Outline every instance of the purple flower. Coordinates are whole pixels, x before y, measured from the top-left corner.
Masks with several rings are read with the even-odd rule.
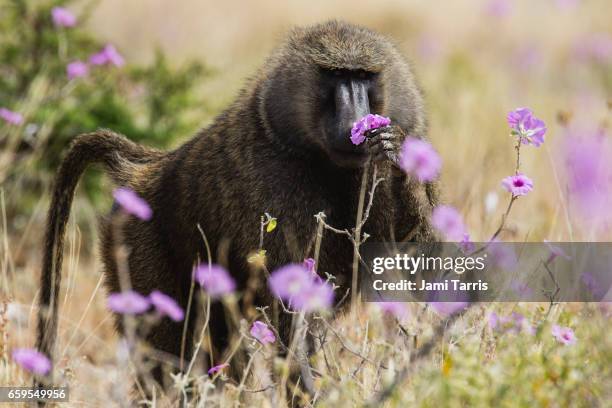
[[[565,345],[571,345],[576,343],[577,339],[572,329],[568,327],[562,327],[558,325],[553,325],[552,330],[552,334],[555,339],[561,343]]]
[[[168,316],[171,320],[176,321],[182,321],[184,318],[184,311],[173,298],[159,291],[155,290],[149,294],[149,301],[162,316]]]
[[[525,300],[530,298],[533,294],[533,289],[529,287],[526,283],[516,281],[511,284],[511,288],[520,296],[521,300]]]
[[[303,265],[295,264],[288,264],[276,270],[272,273],[268,282],[270,289],[275,296],[288,302],[293,309],[307,312],[327,308],[332,304],[334,296],[333,288],[326,282],[313,276]]]
[[[311,286],[313,282],[312,276],[303,265],[295,264],[288,264],[276,270],[272,273],[268,282],[270,289],[275,296],[286,301],[290,301],[294,296]]]
[[[466,228],[460,213],[453,207],[448,205],[439,205],[432,211],[431,221],[433,226],[442,233],[443,233],[448,240],[460,242],[465,238]]]
[[[221,371],[223,369],[230,366],[229,365],[228,363],[224,363],[214,366],[208,370],[208,374],[211,375]]]
[[[461,250],[464,254],[469,254],[473,252],[476,248],[474,243],[471,240],[469,233],[465,232],[461,241],[459,244],[459,246]]]
[[[442,161],[440,157],[430,144],[422,140],[409,137],[403,142],[400,154],[399,163],[400,167],[407,173],[413,173],[420,182],[424,182],[431,181],[436,178],[440,170]]]
[[[533,328],[524,316],[521,313],[513,312],[510,316],[500,317],[493,311],[488,317],[488,324],[491,329],[497,332],[504,332],[519,333],[524,330],[526,332],[530,334],[534,334]]]
[[[23,117],[21,114],[17,113],[5,108],[0,108],[0,118],[1,118],[8,123],[14,125],[20,125],[23,121]]]
[[[312,281],[311,285],[304,290],[295,295],[292,300],[293,301],[292,305],[294,309],[305,312],[310,312],[320,310],[327,309],[332,305],[334,298],[334,291],[330,284],[326,282],[318,282]]]
[[[495,265],[500,267],[506,270],[513,270],[517,267],[518,263],[517,257],[515,252],[511,244],[505,243],[500,241],[496,238],[495,240],[491,241],[487,247],[487,252],[491,257],[492,261]]]
[[[307,258],[305,259],[304,259],[303,263],[304,269],[305,267],[307,271],[315,275],[316,275],[316,271],[315,266],[316,263],[314,259],[312,258]]]
[[[72,62],[67,65],[66,70],[68,78],[71,80],[75,78],[84,77],[88,74],[89,70],[89,66],[85,63],[81,61],[77,60]]]
[[[132,190],[128,188],[121,187],[114,190],[113,195],[115,200],[122,208],[126,213],[131,214],[142,220],[150,220],[152,216],[152,211],[146,201],[141,198]]]
[[[534,116],[531,110],[527,108],[518,108],[507,115],[508,122],[512,130],[512,134],[520,138],[521,143],[526,144],[531,144],[537,147],[544,143],[544,136],[547,130],[544,122]]]
[[[355,122],[351,130],[351,135],[350,139],[353,144],[358,145],[365,141],[365,133],[370,130],[376,129],[382,127],[387,126],[392,122],[389,118],[376,114],[368,114],[356,122]]]
[[[405,303],[399,302],[376,302],[376,304],[380,309],[383,313],[394,316],[396,318],[401,321],[407,318],[410,314],[408,309]]]
[[[20,366],[26,370],[35,374],[42,375],[46,375],[51,369],[51,361],[42,353],[34,349],[23,348],[13,349],[12,356],[13,360]]]
[[[250,330],[250,334],[257,340],[264,345],[270,343],[274,343],[276,339],[273,331],[269,329],[268,325],[260,321],[255,321],[252,326]]]
[[[201,264],[195,269],[194,273],[196,281],[203,287],[211,298],[215,299],[228,294],[234,291],[236,286],[235,282],[226,269],[219,265],[214,264],[209,267],[207,264]]]
[[[561,151],[569,190],[572,199],[571,203],[577,207],[575,212],[588,222],[590,227],[603,228],[612,222],[612,177],[612,144],[609,134],[604,130],[580,129],[572,129],[564,141]]]
[[[135,291],[130,290],[119,293],[113,293],[108,296],[107,305],[109,309],[117,313],[134,315],[143,313],[149,309],[150,303],[148,299]]]
[[[428,302],[428,305],[435,311],[439,314],[446,317],[450,316],[454,314],[467,308],[469,304],[468,302]]]
[[[566,260],[570,260],[572,258],[564,252],[563,249],[558,246],[554,245],[549,241],[548,240],[544,240],[545,245],[549,248],[550,252],[550,255],[547,261],[547,263],[549,263],[557,257],[559,256],[565,258]]]
[[[60,27],[73,27],[76,23],[76,18],[72,12],[65,8],[61,7],[55,7],[51,10],[52,18],[53,22],[55,26]]]
[[[593,274],[589,272],[583,272],[581,275],[581,280],[586,288],[593,296],[597,300],[601,300],[605,295],[607,290],[607,286],[600,284]]]
[[[525,195],[530,192],[533,188],[533,181],[529,178],[520,172],[512,176],[509,176],[503,179],[501,184],[507,191],[512,193],[513,196],[521,196]]]
[[[491,312],[488,317],[488,324],[491,330],[495,330],[498,326],[500,321],[499,317],[496,312]]]
[[[89,62],[94,65],[106,65],[110,64],[114,65],[118,67],[123,66],[125,62],[123,57],[121,56],[113,45],[107,44],[101,51],[91,56]]]

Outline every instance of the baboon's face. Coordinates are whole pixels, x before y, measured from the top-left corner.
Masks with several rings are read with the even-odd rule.
[[[339,69],[331,70],[319,68],[320,77],[319,110],[320,129],[324,148],[332,161],[343,167],[360,167],[365,163],[369,155],[367,143],[355,145],[350,141],[351,131],[354,123],[368,113],[380,113],[382,93],[379,81],[379,74],[361,70],[353,70]]]

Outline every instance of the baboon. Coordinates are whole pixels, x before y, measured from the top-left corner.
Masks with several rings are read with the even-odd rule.
[[[410,240],[423,242],[435,239],[428,218],[438,197],[434,183],[422,184],[397,169],[398,150],[404,135],[426,137],[426,120],[421,95],[410,67],[389,40],[371,30],[343,22],[333,21],[294,30],[227,109],[210,125],[174,151],[164,152],[142,147],[111,131],[101,130],[76,137],[59,169],[48,216],[42,269],[38,342],[39,350],[51,356],[57,329],[58,296],[64,234],[72,199],[80,176],[89,164],[101,164],[117,186],[130,187],[150,204],[154,217],[148,222],[131,217],[121,225],[122,241],[129,250],[128,263],[131,288],[145,295],[158,288],[186,307],[192,278],[192,269],[198,260],[207,260],[200,226],[212,250],[212,261],[225,265],[236,280],[238,293],[244,290],[251,273],[246,257],[259,247],[260,217],[267,211],[279,220],[277,229],[264,237],[268,270],[311,256],[317,223],[313,215],[323,211],[329,224],[341,229],[354,227],[362,175],[366,163],[371,160],[384,180],[378,187],[364,230],[372,241]],[[343,288],[350,287],[353,251],[352,243],[344,236],[326,232],[320,250],[318,269],[332,274]],[[179,357],[183,324],[164,319],[149,333],[147,341],[158,350]],[[109,292],[120,291],[110,216],[102,220],[101,252],[105,268],[106,285]],[[353,145],[349,138],[353,123],[370,112],[390,117],[393,125],[377,130],[362,145]],[[223,350],[229,335],[222,308],[218,302],[212,304],[210,327],[216,350]],[[265,275],[261,271],[256,305],[270,304]],[[188,345],[193,335],[193,316],[188,325]]]

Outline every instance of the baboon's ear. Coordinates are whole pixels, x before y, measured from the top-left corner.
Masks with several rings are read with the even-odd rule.
[[[426,119],[423,106],[423,98],[421,92],[415,84],[416,81],[408,65],[399,54],[394,57],[392,62],[385,70],[383,76],[385,108],[385,113],[409,135],[416,137],[424,136],[426,133]]]
[[[289,65],[275,67],[271,72],[262,87],[260,94],[260,115],[265,126],[277,137],[291,138],[295,141],[304,140],[307,136],[311,120],[312,105],[317,102],[315,95],[316,80],[313,76],[310,69],[306,64],[298,65],[289,63]]]

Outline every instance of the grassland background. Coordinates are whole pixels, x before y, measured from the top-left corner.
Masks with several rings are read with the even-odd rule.
[[[115,44],[129,63],[152,62],[155,47],[160,46],[175,64],[195,58],[203,60],[212,72],[198,90],[205,102],[200,120],[203,127],[233,99],[242,85],[293,25],[303,25],[336,18],[362,24],[388,35],[412,62],[426,96],[431,141],[444,160],[441,182],[444,200],[460,208],[474,240],[485,240],[496,227],[506,202],[499,180],[513,171],[514,153],[504,115],[518,106],[529,106],[548,126],[547,142],[540,148],[523,149],[522,168],[535,182],[535,190],[527,197],[518,201],[509,219],[504,240],[557,241],[610,240],[610,230],[596,233],[569,217],[564,183],[558,151],[566,132],[557,119],[560,113],[572,116],[573,123],[602,127],[609,120],[612,94],[612,55],[602,62],[580,57],[580,50],[594,33],[611,38],[610,3],[604,0],[564,1],[511,1],[507,15],[493,15],[484,1],[225,1],[103,0],[96,5],[88,25],[101,40]],[[425,406],[479,404],[565,406],[571,402],[582,406],[610,404],[610,360],[612,354],[607,311],[594,305],[556,305],[537,341],[521,335],[495,336],[487,332],[484,317],[491,309],[505,314],[518,310],[537,322],[543,318],[545,306],[506,304],[486,306],[470,313],[451,330],[443,346],[403,388],[392,404],[414,403]],[[96,208],[81,195],[77,195],[68,232],[61,307],[60,362],[72,384],[74,402],[87,406],[105,406],[127,374],[117,362],[117,338],[105,306],[95,228]],[[5,215],[2,221],[1,265],[3,294],[0,384],[25,384],[30,378],[6,357],[13,347],[33,344],[35,305],[40,258],[40,243],[48,197],[41,196],[32,213]],[[382,319],[348,316],[334,323],[354,344],[400,366],[406,361],[402,336]],[[371,397],[377,381],[384,381],[384,375],[370,367],[350,376],[358,361],[350,354],[338,352],[338,383],[329,401],[340,400],[352,405]],[[545,331],[555,321],[575,328],[579,341],[574,348],[556,347]],[[413,332],[428,337],[436,317],[414,305],[414,317],[408,325]],[[19,191],[3,185],[3,204],[19,202]],[[484,198],[489,194],[499,195],[499,206],[487,210]],[[175,146],[188,139],[191,134],[167,135]],[[226,404],[231,400],[231,391],[224,391]]]

